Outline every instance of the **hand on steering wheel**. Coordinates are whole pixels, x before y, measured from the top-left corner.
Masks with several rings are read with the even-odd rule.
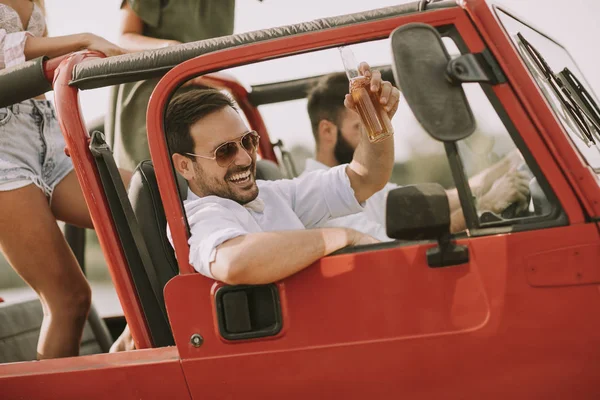
[[[528,210],[530,199],[529,181],[531,180],[531,174],[527,166],[523,163],[518,170],[514,168],[494,182],[490,189],[478,200],[478,211],[490,211],[496,214],[502,215],[503,218],[513,218]]]

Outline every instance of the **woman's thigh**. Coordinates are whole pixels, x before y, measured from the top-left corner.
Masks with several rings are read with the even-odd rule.
[[[76,226],[93,229],[93,226],[88,208],[74,169],[68,175],[57,184],[52,194],[51,209],[56,219]]]
[[[71,169],[71,172],[62,180],[56,186],[52,195],[51,207],[52,211],[58,220],[66,222],[70,224],[86,228],[94,229],[90,214],[78,180],[75,171]],[[121,169],[119,170],[124,186],[127,188],[131,179],[132,173],[126,170]]]
[[[0,248],[11,265],[24,280],[45,300],[52,302],[52,298],[57,299],[65,298],[65,294],[86,290],[87,286],[85,278],[64,238],[53,214],[50,209],[46,196],[39,188],[32,184],[19,189],[0,192]]]

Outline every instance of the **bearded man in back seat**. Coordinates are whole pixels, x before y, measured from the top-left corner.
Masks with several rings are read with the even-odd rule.
[[[274,282],[300,271],[319,259],[343,247],[378,242],[373,237],[349,228],[323,228],[330,219],[363,211],[364,201],[384,187],[391,175],[394,159],[393,138],[374,144],[369,142],[364,131],[351,162],[324,171],[320,170],[292,180],[256,181],[256,154],[259,138],[257,133],[248,129],[228,96],[216,90],[194,90],[174,97],[169,104],[165,117],[165,129],[174,167],[188,181],[189,189],[184,205],[191,232],[189,262],[200,274],[230,284],[258,284]],[[378,95],[383,106],[392,118],[398,107],[399,91],[388,82],[382,81],[379,71],[371,71],[366,63],[361,63],[362,73],[372,76],[371,90]],[[354,104],[350,95],[345,96],[345,106],[354,110]]]
[[[349,82],[345,73],[332,73],[321,78],[308,94],[307,110],[316,144],[315,159],[307,159],[304,174],[312,173],[317,170],[327,170],[332,167],[349,162],[353,158],[362,134],[361,121],[357,112],[344,106],[344,97],[348,89]],[[529,176],[515,169],[523,162],[517,150],[509,156],[470,179],[470,185],[477,198],[478,209],[499,213],[510,204],[517,202],[523,207],[527,207],[528,186]],[[389,183],[367,200],[363,212],[333,219],[325,225],[358,229],[382,241],[392,240],[386,236],[385,216],[387,193],[399,186]],[[446,191],[451,212],[451,233],[459,232],[466,229],[465,220],[456,189],[450,189]]]

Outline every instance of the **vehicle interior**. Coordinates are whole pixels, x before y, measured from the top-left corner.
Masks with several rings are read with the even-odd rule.
[[[401,187],[436,182],[447,191],[458,190],[465,221],[465,229],[452,235],[454,239],[469,236],[479,236],[564,225],[567,221],[549,185],[523,143],[518,132],[492,90],[489,81],[466,83],[462,85],[476,125],[475,132],[456,142],[456,147],[435,139],[424,129],[402,94],[400,108],[393,119],[396,160],[391,182]],[[293,179],[303,172],[306,159],[314,157],[315,143],[306,109],[306,95],[323,75],[344,71],[337,48],[328,48],[239,66],[193,78],[187,87],[198,85],[212,86],[230,93],[240,107],[240,112],[249,121],[255,122],[257,113],[265,124],[261,127],[250,126],[261,134],[260,159],[257,165],[257,180]],[[94,130],[91,134],[90,150],[94,158],[126,258],[131,276],[149,328],[153,347],[171,346],[175,344],[165,305],[163,290],[167,282],[179,273],[179,266],[172,247],[166,236],[166,217],[153,163],[149,160],[141,163],[136,169],[129,189],[124,188],[110,149],[101,131]],[[41,309],[37,301],[19,304],[0,303],[0,362],[35,360],[35,345],[41,321]],[[528,176],[529,195],[525,208],[510,204],[499,212],[478,208],[478,198],[493,189],[493,184],[482,190],[481,177],[493,167],[506,164],[511,166],[498,175],[497,181],[512,168]],[[105,352],[124,325],[124,317],[104,321],[93,312],[84,333],[82,354]],[[394,66],[396,62],[390,51],[390,38],[351,45],[358,59],[367,61],[382,72],[384,79],[395,83]],[[457,59],[468,51],[454,27],[443,26],[437,29],[450,59]],[[435,238],[416,235],[412,238],[391,237],[389,242],[340,250],[337,254],[371,251],[414,244],[416,239],[436,242]],[[177,177],[180,201],[186,200],[187,186],[182,177]],[[244,324],[230,329],[244,333]],[[388,204],[387,214],[399,212]],[[268,320],[264,323],[267,328],[276,322]],[[291,65],[303,65],[300,72]],[[270,291],[256,296],[271,296]],[[79,253],[84,244],[79,241]]]

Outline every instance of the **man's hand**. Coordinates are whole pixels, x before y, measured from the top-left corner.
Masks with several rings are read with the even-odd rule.
[[[358,202],[363,202],[384,187],[390,179],[394,161],[394,142],[392,137],[378,143],[371,143],[368,138],[366,132],[363,130],[359,144],[354,153],[353,159],[346,170],[352,188]],[[382,81],[380,71],[371,71],[367,63],[362,62],[359,67],[362,74],[371,78],[369,89],[372,93],[376,93],[380,103],[391,118],[397,110],[400,92],[388,82]],[[345,100],[346,107],[354,110],[356,105],[350,95],[346,95]]]
[[[520,203],[518,210],[523,210],[527,208],[527,201],[529,193],[528,179],[527,175],[513,168],[507,174],[503,176],[492,185],[489,191],[482,196],[478,202],[478,210],[481,211],[489,210],[495,213],[500,213],[510,205],[516,202]]]
[[[395,114],[398,108],[400,95],[400,91],[389,82],[382,80],[380,71],[376,70],[371,71],[370,67],[366,62],[362,62],[359,66],[359,70],[362,75],[366,77],[370,77],[370,85],[369,90],[373,93],[377,94],[379,98],[379,102],[386,111],[391,119]],[[356,105],[350,93],[345,95],[344,104],[348,109],[355,111],[356,109]]]
[[[514,149],[501,160],[492,166],[486,169],[476,176],[468,181],[473,189],[473,193],[477,196],[481,196],[488,192],[494,183],[498,181],[502,176],[506,174],[512,169],[518,169],[518,167],[524,163],[524,159],[518,149]]]

